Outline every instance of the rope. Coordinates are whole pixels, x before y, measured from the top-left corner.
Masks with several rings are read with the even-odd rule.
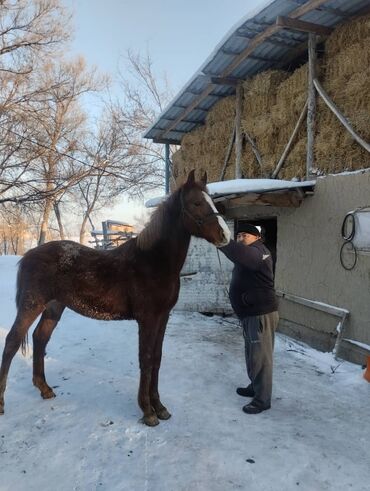
[[[219,251],[220,250],[216,249],[218,259],[220,268],[221,274],[223,280],[223,284],[226,294],[227,297],[229,297],[229,291],[226,285],[227,285],[225,273],[222,267],[222,265],[220,257]]]

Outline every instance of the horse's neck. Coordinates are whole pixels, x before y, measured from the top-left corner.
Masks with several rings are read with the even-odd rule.
[[[190,243],[190,234],[186,230],[179,226],[178,229],[174,230],[172,235],[162,242],[162,251],[166,258],[167,263],[170,267],[171,271],[176,274],[179,274],[185,262],[189,247]]]

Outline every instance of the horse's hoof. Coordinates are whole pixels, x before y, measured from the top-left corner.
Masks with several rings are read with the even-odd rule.
[[[162,420],[168,420],[171,416],[171,415],[167,409],[165,408],[162,409],[156,412],[158,418]]]
[[[0,406],[0,415],[3,415],[4,413],[4,407],[2,406]]]
[[[46,390],[48,391],[41,392],[41,397],[44,399],[48,399],[55,398],[56,396],[56,395],[51,388],[50,390]]]
[[[154,413],[153,415],[145,416],[141,419],[141,422],[151,427],[155,426],[159,424],[159,421],[156,415]]]

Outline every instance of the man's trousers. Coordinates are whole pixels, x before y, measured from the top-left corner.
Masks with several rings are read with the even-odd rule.
[[[245,317],[242,321],[243,333],[245,344],[245,355],[247,371],[249,377],[255,394],[253,401],[254,404],[264,408],[269,408],[271,405],[273,362],[273,356],[275,332],[279,319],[278,311],[262,315]]]

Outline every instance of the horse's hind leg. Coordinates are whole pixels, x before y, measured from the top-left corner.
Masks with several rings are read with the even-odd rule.
[[[139,353],[140,375],[140,381],[138,397],[138,403],[144,414],[142,420],[147,426],[154,426],[159,423],[158,418],[154,409],[151,404],[150,391],[152,373],[154,356],[154,350],[158,329],[158,321],[153,315],[148,318],[139,322]]]
[[[33,384],[40,389],[41,396],[45,399],[56,397],[51,387],[46,382],[44,370],[44,365],[45,349],[53,331],[59,321],[65,307],[57,301],[50,301],[47,305],[33,334]]]
[[[25,308],[21,306],[19,309],[14,323],[6,338],[6,340],[2,358],[2,362],[0,370],[0,414],[4,414],[4,395],[9,369],[13,358],[25,337],[30,326],[45,307],[42,305],[33,304],[32,308]]]
[[[168,312],[162,316],[157,334],[154,348],[153,359],[153,363],[151,379],[150,390],[150,396],[151,404],[156,413],[157,417],[160,419],[165,420],[169,419],[171,415],[165,406],[161,403],[159,394],[158,387],[159,372],[161,363],[162,353],[163,340],[168,320],[169,314]]]

